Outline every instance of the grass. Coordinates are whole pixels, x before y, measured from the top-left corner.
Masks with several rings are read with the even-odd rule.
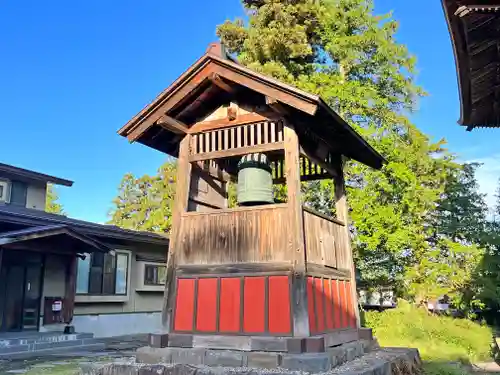
[[[381,346],[390,347],[410,347],[418,349],[424,364],[425,374],[436,375],[459,375],[468,373],[466,365],[473,363],[491,361],[492,332],[490,328],[465,319],[455,319],[450,317],[429,315],[425,310],[417,308],[402,300],[397,309],[381,312],[365,312],[365,325],[372,328],[375,336],[378,340]]]

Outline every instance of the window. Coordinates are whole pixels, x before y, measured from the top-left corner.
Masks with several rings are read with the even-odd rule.
[[[102,295],[127,295],[127,289],[129,255],[126,253],[114,252],[108,253],[99,253],[87,254],[86,259],[79,259],[77,274],[77,294]]]
[[[0,202],[2,202],[9,203],[10,199],[10,183],[8,180],[4,180],[0,179]]]
[[[165,285],[166,279],[166,266],[154,265],[146,264],[144,271],[144,285]]]

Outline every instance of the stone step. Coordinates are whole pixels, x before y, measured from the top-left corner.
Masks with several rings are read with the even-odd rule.
[[[101,351],[105,349],[105,345],[101,342],[95,342],[94,339],[89,339],[90,343],[85,340],[85,343],[81,344],[81,343],[76,344],[73,342],[68,342],[74,345],[69,345],[58,347],[39,348],[35,350],[28,351],[24,350],[6,353],[0,353],[0,360],[5,359],[24,359],[36,357],[38,356],[55,355],[55,356],[70,352],[75,352],[75,357],[77,353],[79,356],[83,353],[97,351]]]
[[[45,333],[42,334],[34,334],[25,336],[13,337],[9,338],[0,336],[0,350],[5,347],[9,347],[19,345],[26,345],[44,343],[60,342],[69,341],[88,339],[93,339],[93,333],[81,333],[69,334],[55,333],[53,334]]]

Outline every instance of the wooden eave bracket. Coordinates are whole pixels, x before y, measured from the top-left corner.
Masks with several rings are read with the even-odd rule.
[[[174,118],[167,115],[163,115],[156,121],[156,125],[160,126],[166,130],[172,131],[174,133],[184,135],[182,134],[187,134],[189,129],[187,125],[179,121]]]

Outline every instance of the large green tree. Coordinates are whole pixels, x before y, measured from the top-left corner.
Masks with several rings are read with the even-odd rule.
[[[390,14],[378,16],[373,13],[373,2],[368,0],[244,0],[243,4],[247,12],[248,23],[241,20],[227,21],[216,29],[222,41],[238,58],[240,62],[255,70],[285,81],[310,92],[318,94],[334,108],[381,153],[386,157],[388,162],[382,172],[374,171],[358,163],[350,163],[347,172],[356,261],[357,266],[366,281],[373,284],[402,282],[404,271],[419,254],[427,251],[427,237],[426,218],[433,209],[444,188],[444,182],[453,157],[443,149],[444,142],[433,143],[408,120],[407,115],[416,108],[418,98],[425,93],[415,83],[415,58],[394,38],[399,26]],[[330,181],[305,185],[305,194],[312,204],[325,211],[333,211],[333,187]]]
[[[171,226],[171,209],[175,193],[176,171],[176,162],[169,160],[161,166],[156,174],[152,176],[148,175],[144,175],[138,178],[129,173],[124,176],[120,184],[118,196],[113,201],[113,207],[109,213],[110,219],[109,224],[113,224],[128,229],[156,232],[159,233],[169,233]]]
[[[59,197],[57,192],[55,188],[52,184],[48,184],[47,186],[46,195],[46,204],[45,211],[51,213],[62,215],[66,215],[66,214],[61,203],[59,203]]]

